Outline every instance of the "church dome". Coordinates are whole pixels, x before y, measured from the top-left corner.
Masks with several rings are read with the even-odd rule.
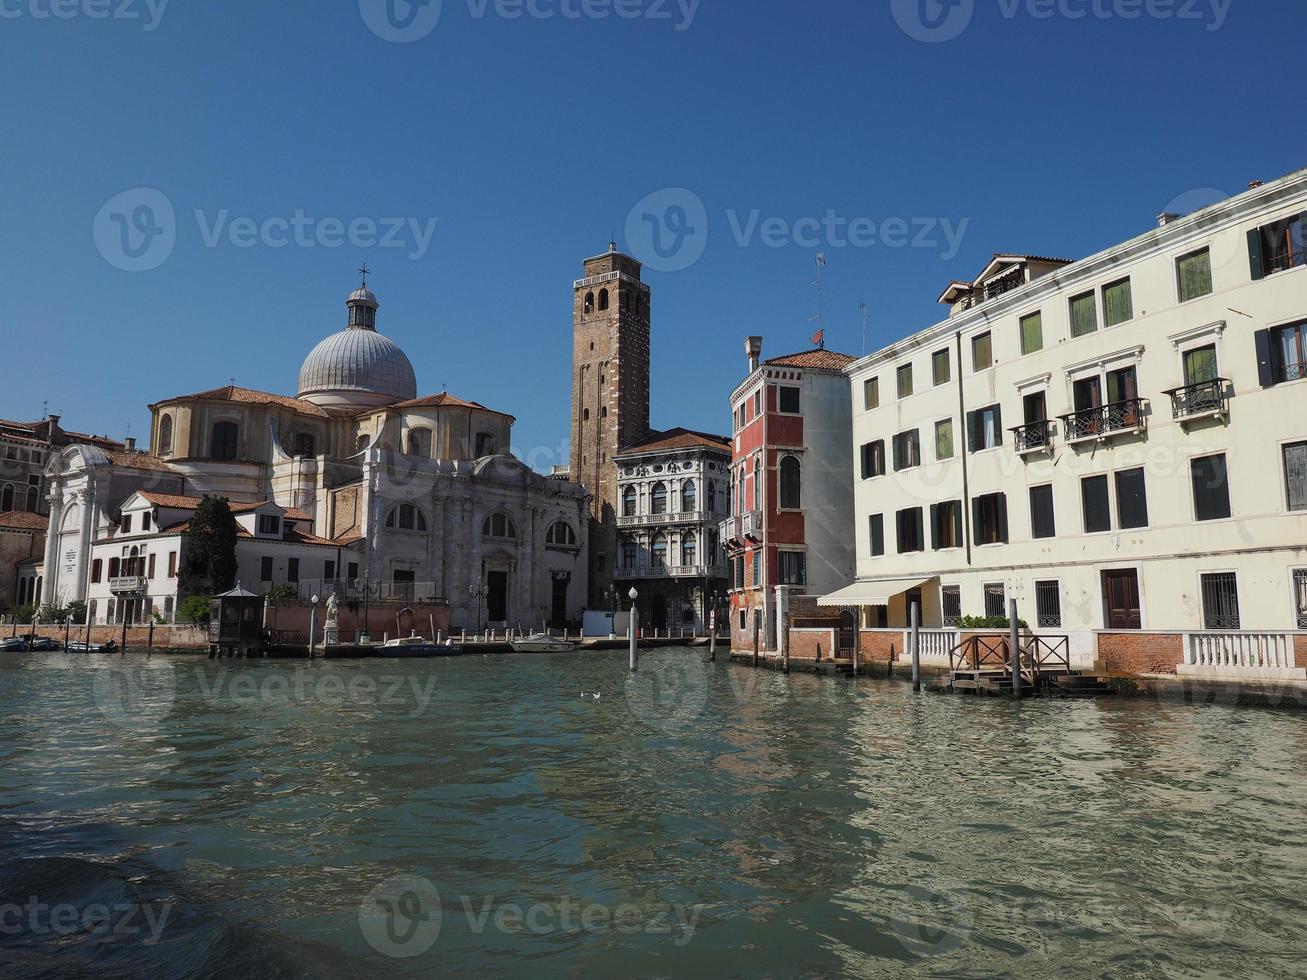
[[[349,297],[350,320],[347,328],[324,339],[311,351],[301,366],[297,396],[321,405],[384,405],[415,398],[417,394],[415,374],[409,359],[398,345],[375,330],[375,314],[378,304],[372,291],[363,286]]]

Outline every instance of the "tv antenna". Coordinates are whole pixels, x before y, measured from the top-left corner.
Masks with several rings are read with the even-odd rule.
[[[816,314],[809,318],[809,323],[816,322],[817,330],[812,339],[816,346],[824,348],[824,323],[822,303],[822,270],[828,266],[826,255],[824,252],[817,254],[815,262],[816,266],[816,275],[813,282],[816,292]]]
[[[862,323],[862,353],[864,356],[867,352],[867,347],[868,327],[870,314],[868,305],[865,303],[860,303],[858,308]]]

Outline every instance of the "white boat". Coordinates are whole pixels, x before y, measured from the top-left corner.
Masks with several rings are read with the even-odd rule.
[[[447,641],[443,644],[437,644],[415,633],[412,636],[388,640],[380,648],[374,648],[376,656],[395,659],[404,658],[428,658],[456,656],[462,653],[462,647]]]
[[[532,635],[523,639],[509,641],[515,653],[554,653],[571,652],[576,648],[574,643],[541,633]]]

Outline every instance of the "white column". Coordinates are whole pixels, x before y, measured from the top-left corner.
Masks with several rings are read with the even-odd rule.
[[[44,555],[44,588],[47,594],[52,587],[57,587],[58,578],[57,569],[59,529],[62,523],[63,509],[63,494],[57,490],[52,490],[48,497],[50,513]]]

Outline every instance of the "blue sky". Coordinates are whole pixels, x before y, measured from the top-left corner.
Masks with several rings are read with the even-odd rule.
[[[663,246],[683,245],[645,274],[654,289],[653,424],[726,430],[728,393],[743,373],[743,336],[759,332],[770,355],[808,347],[815,254],[824,250],[827,346],[861,353],[860,302],[871,308],[871,349],[934,322],[945,312],[934,301],[948,279],[974,277],[994,250],[1080,257],[1146,230],[1173,200],[1194,207],[1307,165],[1298,65],[1307,16],[1303,4],[1212,0],[956,0],[786,2],[710,0],[532,0],[445,0],[434,23],[431,8],[385,7],[386,0],[171,0],[57,0],[65,17],[48,16],[51,0],[0,0],[0,64],[7,146],[0,156],[0,281],[4,281],[6,367],[0,417],[39,418],[44,401],[74,429],[143,436],[149,401],[228,383],[292,394],[304,353],[345,322],[344,300],[365,260],[382,304],[378,326],[408,351],[424,393],[447,389],[516,415],[518,453],[543,469],[565,452],[569,401],[571,281],[610,238],[649,257],[648,212],[663,223]],[[156,267],[134,273],[115,237],[138,218],[138,187],[173,207],[172,236],[152,236]],[[387,219],[403,219],[396,248],[369,241],[391,233]],[[382,38],[413,13],[406,44]],[[284,230],[298,213],[307,246]],[[857,244],[841,230],[856,220]]]

